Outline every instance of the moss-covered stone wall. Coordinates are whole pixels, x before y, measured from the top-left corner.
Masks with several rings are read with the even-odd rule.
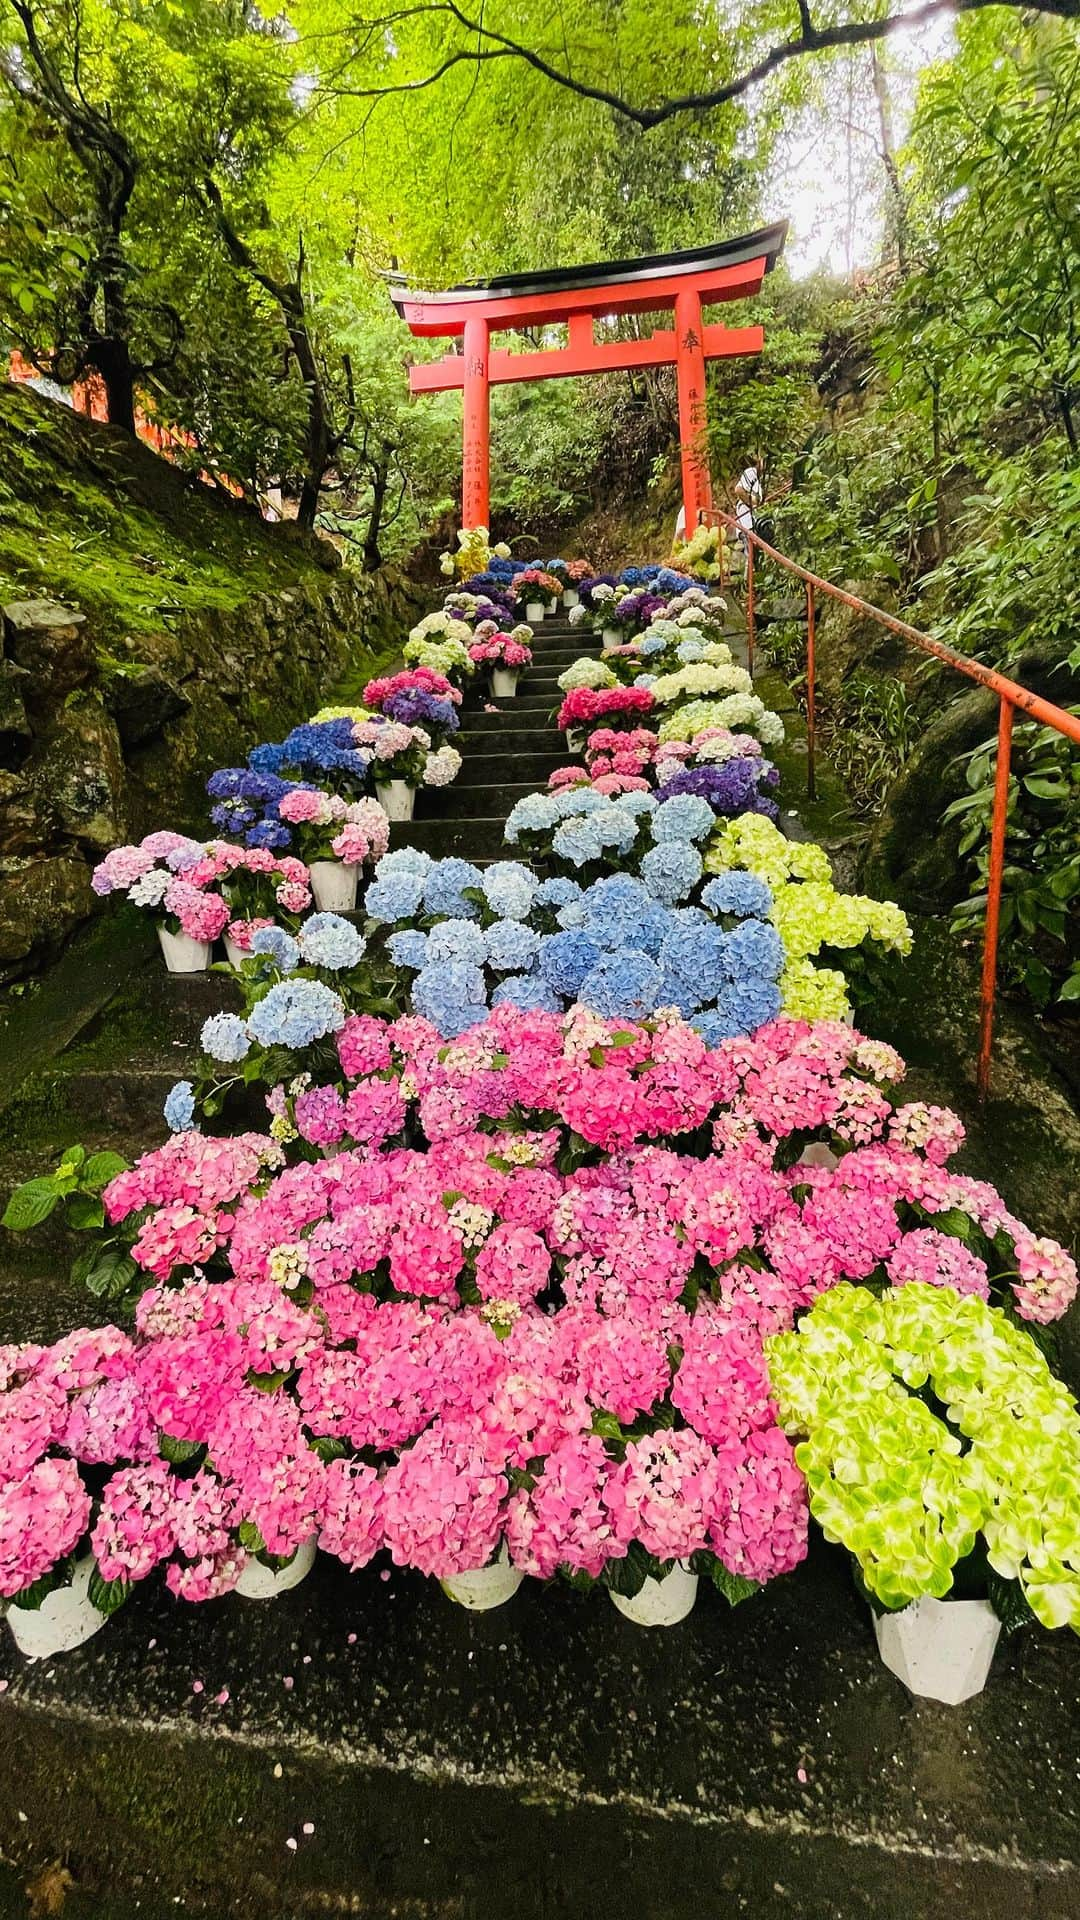
[[[0,388],[0,980],[47,960],[96,905],[89,885],[92,867],[109,846],[165,825],[195,832],[206,825],[205,778],[214,767],[241,759],[256,739],[274,738],[397,652],[424,596],[391,568],[363,577],[344,571],[334,548],[287,525],[271,526],[225,492],[177,470],[148,449],[21,388]]]

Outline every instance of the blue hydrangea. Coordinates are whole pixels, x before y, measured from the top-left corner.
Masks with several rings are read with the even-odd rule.
[[[414,1011],[431,1022],[445,1038],[455,1037],[483,1018],[486,1011],[486,988],[482,969],[468,962],[447,961],[425,966],[413,981],[411,995]]]
[[[677,983],[680,995],[692,997],[695,1005],[700,1006],[716,998],[726,985],[730,970],[727,960],[727,936],[717,924],[706,921],[702,924],[674,915],[658,956],[667,976]]]
[[[276,926],[257,929],[251,938],[251,953],[271,958],[283,973],[293,972],[299,963],[300,949],[297,941],[283,929]]]
[[[219,1013],[208,1018],[201,1029],[201,1049],[212,1058],[221,1062],[233,1064],[243,1060],[250,1048],[250,1040],[243,1021],[233,1013]]]
[[[635,818],[655,811],[658,805],[655,795],[652,791],[635,791],[619,796],[616,804],[621,811]]]
[[[387,950],[391,959],[395,965],[418,970],[426,964],[427,952],[427,935],[416,929],[406,929],[394,933],[387,940]]]
[[[252,1038],[265,1047],[279,1045],[295,1050],[301,1049],[341,1027],[346,1019],[345,1006],[339,995],[324,983],[316,980],[294,979],[277,983],[252,1010],[248,1019],[248,1030]]]
[[[485,935],[474,921],[458,918],[450,918],[439,923],[430,931],[427,941],[427,964],[445,961],[464,961],[481,968],[487,956],[487,943]]]
[[[505,861],[493,864],[484,871],[481,884],[488,907],[502,919],[520,921],[527,919],[537,891],[537,880],[531,870],[519,862]]]
[[[706,650],[705,643],[696,639],[688,638],[679,643],[676,649],[676,656],[681,664],[690,664],[700,661],[703,657]]]
[[[666,643],[664,636],[647,632],[640,639],[638,643],[638,651],[641,656],[647,658],[664,650]]]
[[[483,878],[480,870],[471,863],[461,858],[451,857],[433,863],[426,877],[423,893],[424,908],[429,914],[456,918],[475,919],[479,917],[479,909],[476,903],[465,898],[464,889],[479,889]]]
[[[657,676],[650,673],[637,674],[634,684],[639,688],[648,689],[652,687],[655,683]]]
[[[248,755],[248,767],[256,773],[278,775],[287,758],[284,747],[281,743],[262,743],[254,748]]]
[[[727,986],[717,1000],[716,1014],[719,1021],[724,1023],[725,1031],[721,1037],[752,1032],[776,1018],[781,1009],[781,995],[775,982],[755,978],[736,980]]]
[[[194,1126],[195,1105],[192,1085],[190,1081],[182,1080],[175,1084],[166,1097],[163,1110],[166,1122],[173,1133],[190,1130]]]
[[[492,1005],[509,1003],[525,1011],[558,1012],[562,1010],[562,1003],[558,995],[543,976],[537,972],[526,975],[512,975],[498,985],[492,995]]]
[[[377,866],[375,876],[368,888],[364,900],[364,911],[372,921],[391,923],[409,919],[419,911],[423,897],[424,879],[422,874],[407,871],[383,872],[386,860],[381,860]]]
[[[554,819],[561,820],[608,812],[612,805],[610,799],[592,787],[565,788],[551,797]]]
[[[557,830],[553,837],[552,846],[556,855],[578,867],[582,867],[600,859],[603,850],[602,844],[591,822],[583,820],[565,821]]]
[[[568,930],[544,937],[540,942],[539,963],[540,971],[556,992],[568,998],[576,996],[583,980],[599,962],[602,950],[585,931]]]
[[[557,876],[541,883],[535,895],[535,904],[539,907],[563,908],[580,899],[581,889],[578,883],[568,877]]]
[[[356,966],[363,957],[366,950],[366,941],[354,926],[341,915],[331,912],[320,912],[309,917],[299,929],[297,940],[302,956],[307,964],[338,971]]]
[[[287,847],[291,844],[291,833],[284,824],[270,819],[264,819],[248,830],[245,836],[245,844],[252,848],[267,848],[271,850],[277,850]]]
[[[496,922],[487,928],[485,935],[488,963],[498,971],[527,971],[536,958],[539,945],[539,935],[518,920],[505,919]]]
[[[688,896],[703,871],[702,859],[696,848],[677,840],[652,847],[641,862],[641,878],[651,894],[665,905],[673,906]]]
[[[715,824],[713,809],[702,796],[684,792],[662,802],[653,813],[651,823],[654,840],[658,843],[671,842],[694,842],[706,839],[711,835]]]
[[[715,1008],[710,1010],[695,1012],[690,1015],[690,1023],[701,1035],[708,1047],[716,1048],[726,1039],[733,1037],[743,1030],[737,1026],[733,1026],[727,1016],[720,1014]]]
[[[560,818],[552,797],[542,793],[534,793],[525,796],[514,805],[507,819],[504,830],[504,838],[511,844],[516,843],[523,833],[547,831]]]
[[[701,892],[702,903],[714,913],[766,919],[771,912],[773,897],[768,884],[754,874],[733,870],[710,880]]]
[[[426,877],[434,863],[431,856],[424,850],[410,845],[391,851],[382,856],[375,869],[376,877],[382,877],[407,873],[422,878]]]
[[[639,949],[655,958],[667,929],[668,914],[656,903],[640,880],[624,873],[603,878],[587,889],[582,898],[583,918],[581,923],[590,936],[600,947],[612,949],[623,947]]]
[[[638,1019],[646,1017],[661,1003],[663,977],[660,967],[645,954],[626,951],[620,951],[602,957],[581,983],[578,996],[581,1002],[605,1018]]]
[[[753,919],[740,923],[727,937],[728,968],[737,983],[741,977],[759,976],[764,980],[776,980],[782,972],[784,964],[784,951],[781,939],[775,927],[764,921]]]

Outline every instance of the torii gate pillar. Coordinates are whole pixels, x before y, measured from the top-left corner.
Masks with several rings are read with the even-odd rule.
[[[490,421],[489,357],[489,321],[478,314],[466,320],[464,328],[463,441],[463,528],[489,527]]]
[[[685,288],[678,292],[675,299],[676,369],[679,414],[681,470],[686,533],[688,539],[697,524],[699,513],[712,507],[711,479],[708,461],[705,364],[701,297],[695,289]]]
[[[702,307],[753,297],[782,252],[788,226],[783,222],[739,239],[665,255],[539,273],[513,274],[428,295],[400,285],[392,292],[393,303],[415,336],[460,339],[462,349],[409,367],[412,393],[463,390],[463,527],[489,526],[489,397],[492,384],[670,365],[676,366],[684,511],[688,535],[712,500],[706,437],[706,361],[761,352],[765,340],[761,325],[729,327],[704,321]],[[675,327],[628,339],[596,338],[596,324],[618,316],[673,311]],[[535,331],[550,338],[551,328],[566,325],[566,344],[518,352],[490,347],[491,333]]]

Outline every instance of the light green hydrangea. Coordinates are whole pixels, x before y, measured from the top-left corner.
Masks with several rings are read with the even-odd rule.
[[[767,708],[756,695],[741,692],[714,699],[703,698],[690,700],[665,717],[659,729],[660,743],[670,740],[689,740],[702,729],[719,726],[752,733],[766,746],[779,744],[785,735],[781,718]]]
[[[777,1334],[764,1343],[781,1425],[797,1440],[796,1459],[807,1479],[811,1510],[829,1538],[840,1542],[856,1557],[866,1583],[886,1607],[898,1608],[922,1594],[945,1595],[952,1586],[953,1568],[983,1536],[990,1565],[1004,1578],[1019,1580],[1033,1613],[1046,1626],[1070,1625],[1080,1633],[1080,1418],[1075,1401],[1028,1334],[978,1297],[916,1282],[877,1295],[845,1282],[822,1295],[796,1332]],[[930,1390],[941,1411],[915,1396]]]
[[[600,660],[588,657],[583,657],[572,663],[558,678],[557,685],[565,693],[580,688],[595,690],[612,688],[618,684],[616,674]]]
[[[469,678],[474,670],[467,647],[457,639],[433,640],[411,637],[403,649],[403,658],[410,665],[425,666],[450,678]]]
[[[853,1011],[844,975],[835,969],[816,967],[807,959],[788,960],[779,980],[783,1011],[792,1018],[809,1021],[824,1020],[848,1020]]]
[[[702,661],[682,666],[678,671],[660,676],[653,683],[651,690],[657,703],[663,705],[705,697],[737,694],[752,695],[752,683],[749,673],[743,668],[733,664],[715,665]]]

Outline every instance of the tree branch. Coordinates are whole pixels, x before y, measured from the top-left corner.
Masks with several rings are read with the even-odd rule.
[[[809,53],[874,44],[897,30],[920,25],[945,13],[973,11],[1000,4],[1068,19],[1080,18],[1080,0],[1021,0],[925,0],[909,10],[865,21],[849,20],[823,27],[814,26],[806,0],[799,0],[800,32],[778,44],[742,72],[716,87],[672,97],[652,106],[638,106],[607,88],[586,82],[557,67],[537,51],[467,15],[456,0],[421,0],[422,3],[368,19],[356,18],[347,30],[363,32],[369,42],[372,35],[421,15],[449,14],[469,35],[489,45],[462,48],[446,56],[432,73],[410,80],[369,87],[329,86],[324,91],[339,97],[375,99],[419,92],[435,84],[456,66],[509,57],[520,60],[554,84],[578,96],[607,107],[646,131],[683,113],[709,111],[739,98],[787,63]]]

